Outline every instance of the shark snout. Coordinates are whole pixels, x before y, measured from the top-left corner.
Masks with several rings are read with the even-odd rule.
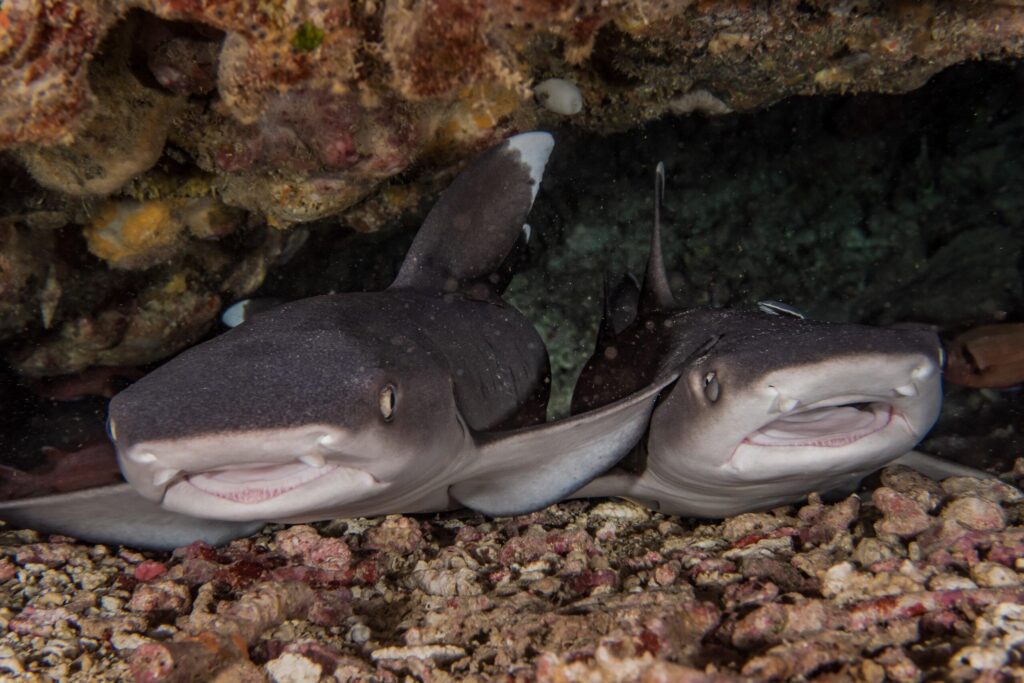
[[[142,442],[126,446],[118,444],[119,463],[126,478],[142,495],[159,502],[169,487],[179,482],[194,479],[208,482],[208,488],[241,498],[246,498],[247,483],[262,481],[265,489],[283,491],[289,490],[326,474],[353,459],[337,452],[337,444],[344,442],[347,435],[335,427],[307,427],[268,433],[251,432],[232,434],[212,434],[173,440]],[[227,491],[233,486],[238,491]]]
[[[920,353],[901,354],[861,354],[793,368],[766,378],[759,391],[761,409],[750,411],[751,428],[737,445],[726,465],[733,471],[750,476],[787,476],[801,472],[852,471],[877,466],[909,450],[927,431],[937,418],[941,402],[941,385],[938,357]]]
[[[905,357],[879,356],[853,357],[791,368],[766,378],[759,390],[768,416],[776,416],[830,406],[874,402],[884,402],[896,404],[912,403],[935,391],[940,384],[938,359],[921,354]]]

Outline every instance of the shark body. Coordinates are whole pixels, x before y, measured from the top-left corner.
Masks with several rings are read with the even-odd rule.
[[[715,518],[792,503],[812,492],[852,490],[864,476],[897,459],[930,475],[981,473],[910,451],[932,426],[940,413],[942,351],[938,337],[931,330],[885,328],[807,320],[793,308],[774,302],[762,302],[758,311],[677,308],[669,289],[660,248],[660,204],[664,183],[663,168],[659,164],[655,194],[655,227],[642,292],[628,279],[609,297],[594,353],[582,371],[574,391],[573,413],[591,410],[643,390],[657,378],[671,374],[680,377],[657,401],[642,445],[619,465],[572,496],[627,496],[669,513]]]
[[[215,543],[249,533],[265,521],[300,522],[340,517],[436,511],[462,505],[493,514],[524,513],[557,501],[610,466],[639,439],[660,387],[656,384],[593,412],[544,425],[549,379],[546,347],[527,319],[500,299],[507,257],[521,235],[554,140],[543,132],[515,136],[481,156],[455,179],[425,219],[394,283],[382,292],[324,295],[290,303],[259,314],[216,338],[184,352],[115,396],[110,404],[108,426],[126,484],[0,505],[0,519],[98,541],[165,549],[200,538]]]

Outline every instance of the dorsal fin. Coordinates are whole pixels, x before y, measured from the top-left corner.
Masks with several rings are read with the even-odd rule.
[[[655,193],[654,224],[651,237],[649,256],[639,303],[639,312],[646,313],[661,310],[668,310],[674,307],[674,300],[669,286],[663,258],[660,231],[660,216],[665,184],[665,174],[663,162],[659,162],[656,168],[655,181]]]
[[[604,280],[603,312],[598,332],[598,346],[611,341],[634,321],[636,317],[640,290],[639,284],[635,276],[628,272],[621,277],[616,285],[612,286],[610,278],[606,273]]]
[[[461,172],[432,208],[420,229],[391,288],[406,287],[444,291],[462,290],[483,285],[500,292],[499,271],[523,230],[523,226],[539,187],[543,172],[554,143],[550,133],[533,132],[514,136],[486,152]]]

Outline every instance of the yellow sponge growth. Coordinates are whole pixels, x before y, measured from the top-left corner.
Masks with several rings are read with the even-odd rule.
[[[129,268],[144,267],[161,258],[178,242],[183,225],[172,216],[172,203],[163,201],[129,202],[112,202],[105,205],[84,231],[90,252],[116,267]]]

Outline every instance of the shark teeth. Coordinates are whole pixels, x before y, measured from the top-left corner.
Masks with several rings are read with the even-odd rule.
[[[895,388],[895,392],[899,395],[909,397],[913,397],[918,395],[918,390],[916,386],[912,383],[906,385]]]
[[[313,469],[297,462],[279,465],[265,465],[249,468],[211,471],[190,476],[187,480],[190,485],[210,495],[243,504],[257,504],[276,497],[340,469],[333,465]],[[359,470],[347,470],[356,486],[371,487],[375,481],[371,476]]]
[[[313,453],[305,455],[299,457],[299,461],[313,468],[320,468],[325,466],[326,462],[323,455],[316,453]]]
[[[162,468],[155,471],[153,478],[153,485],[157,487],[163,486],[172,480],[181,473],[181,469]]]

